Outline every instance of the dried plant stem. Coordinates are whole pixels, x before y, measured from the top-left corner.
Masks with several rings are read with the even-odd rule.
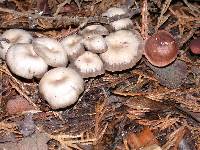
[[[60,16],[50,17],[46,16],[42,16],[38,14],[33,14],[26,12],[20,12],[13,10],[5,8],[1,8],[0,6],[0,12],[8,13],[9,15],[9,20],[7,19],[7,15],[1,15],[0,18],[2,20],[7,20],[3,22],[5,23],[0,24],[0,28],[5,28],[3,29],[11,28],[15,26],[18,26],[18,28],[29,29],[44,29],[41,25],[42,24],[46,25],[45,28],[46,29],[61,28],[61,27],[64,28],[70,25],[78,25],[84,22],[89,18],[85,17],[78,17]]]
[[[164,150],[168,150],[172,148],[173,146],[173,149],[177,149],[178,145],[183,138],[184,134],[186,133],[186,129],[185,126],[182,126],[176,130],[171,134],[168,136],[168,142],[162,146],[162,149]]]
[[[142,23],[141,34],[144,40],[146,40],[148,37],[148,5],[147,0],[143,0],[142,13]]]
[[[13,77],[9,70],[8,71],[7,67],[3,66],[0,67],[0,72],[2,72],[9,76],[9,78],[10,76],[12,80],[14,80],[17,84],[21,84],[20,83],[17,79]]]
[[[182,47],[184,43],[185,43],[191,38],[192,38],[195,33],[197,29],[198,28],[194,28],[190,30],[189,33],[188,33],[184,35],[183,36],[179,42],[179,47]]]
[[[168,29],[172,28],[176,26],[180,27],[179,28],[179,31],[181,36],[186,36],[184,37],[180,40],[180,47],[186,42],[187,42],[188,39],[192,37],[191,36],[195,33],[192,32],[195,32],[200,26],[198,22],[200,22],[200,19],[197,17],[189,16],[178,11],[174,11],[171,7],[169,7],[169,11],[178,19],[178,21],[172,25],[168,26]],[[185,28],[189,28],[190,29],[189,36],[188,33],[185,35],[184,34]],[[190,25],[192,22],[192,26]]]
[[[36,104],[35,106],[35,103],[33,103],[32,99],[27,96],[20,88],[13,83],[14,82],[10,80],[10,82],[9,82],[14,89],[22,96],[33,106],[36,110],[40,110],[39,109]]]
[[[7,29],[16,27],[26,29],[40,29],[42,30],[64,28],[71,26],[69,25],[74,25],[78,26],[85,23],[85,22],[90,23],[96,22],[104,24],[109,24],[109,23],[122,18],[129,17],[129,18],[136,14],[138,14],[141,12],[137,9],[136,9],[132,11],[128,14],[120,16],[116,16],[112,18],[103,17],[99,16],[87,17],[73,16],[59,16],[61,15],[51,17],[47,16],[42,16],[38,14],[33,14],[26,12],[20,12],[13,10],[5,8],[0,7],[0,12],[3,13],[4,13],[4,15],[0,14],[0,18],[2,21],[1,25],[0,23],[0,28]],[[8,16],[9,14],[9,18]]]
[[[199,17],[200,13],[200,12],[197,7],[196,7],[188,2],[187,0],[183,0],[183,1],[188,7],[192,12],[196,12],[194,13],[193,14],[197,17]]]
[[[168,9],[172,0],[166,0],[162,7],[162,9],[159,17],[158,20],[156,28],[156,32],[160,26],[169,18],[169,15],[165,16],[164,15],[165,13]]]
[[[2,67],[1,65],[0,70],[0,72],[2,72],[6,74],[10,77],[11,77],[10,80],[9,84],[10,83],[12,87],[13,88],[21,95],[33,106],[35,110],[39,111],[39,109],[36,104],[32,102],[34,101],[30,100],[32,99],[30,98],[25,94],[26,93],[22,91],[16,84],[16,82],[19,86],[21,84],[20,81],[19,82],[16,78],[15,79],[6,67]]]

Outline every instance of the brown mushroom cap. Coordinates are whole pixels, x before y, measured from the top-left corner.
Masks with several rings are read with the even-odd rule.
[[[176,59],[178,52],[178,47],[175,40],[173,38],[171,34],[166,31],[162,30],[160,31],[149,38],[147,40],[145,44],[145,49],[144,54],[145,56],[151,64],[156,66],[161,67],[165,66],[171,63]]]
[[[137,36],[139,35],[133,33],[132,31],[126,30],[120,30],[113,33],[106,37],[106,42],[108,46],[108,50],[104,53],[100,54],[100,56],[102,59],[104,63],[105,67],[106,70],[114,72],[115,71],[120,71],[125,70],[131,68],[140,60],[142,56],[143,50],[141,47],[141,38]]]
[[[8,113],[9,114],[11,115],[16,114],[24,112],[22,111],[34,110],[34,107],[24,98],[20,96],[16,96],[8,100],[6,107],[6,109]]]
[[[196,54],[200,54],[200,37],[196,38],[198,39],[194,39],[191,41],[190,48],[192,52],[192,53]]]
[[[79,73],[80,73],[83,78],[95,77],[104,73],[105,73],[105,72],[104,68],[103,63],[98,55],[88,51],[85,52],[75,60],[74,65],[74,66]]]

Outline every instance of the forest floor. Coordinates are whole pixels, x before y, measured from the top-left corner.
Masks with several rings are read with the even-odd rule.
[[[127,7],[132,13],[130,17],[134,24],[134,29],[140,33],[144,40],[159,30],[163,29],[169,32],[173,35],[179,46],[180,52],[176,61],[178,65],[170,66],[164,69],[156,68],[149,64],[144,57],[131,69],[120,72],[108,72],[95,78],[85,79],[85,90],[76,104],[68,108],[53,111],[46,101],[41,98],[38,89],[38,79],[25,80],[11,73],[4,60],[0,60],[1,65],[0,68],[1,93],[0,104],[0,149],[20,149],[38,150],[47,149],[72,149],[89,150],[93,149],[102,150],[135,150],[144,149],[153,150],[152,145],[159,147],[163,150],[200,150],[200,56],[192,54],[189,49],[190,41],[200,36],[200,6],[198,1],[192,0],[140,0],[82,0],[68,1],[58,0],[27,0],[23,1],[15,0],[0,1],[0,29],[1,33],[11,28],[20,28],[29,31],[34,37],[41,36],[47,36],[59,40],[66,36],[77,32],[89,24],[98,24],[107,25],[110,21],[101,17],[101,14],[111,7]],[[9,114],[6,109],[8,101],[17,96],[25,98],[30,104],[32,109],[21,113],[13,114]],[[178,76],[173,76],[177,69],[181,74]]]

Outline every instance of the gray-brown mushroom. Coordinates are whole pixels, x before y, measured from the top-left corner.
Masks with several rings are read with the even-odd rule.
[[[127,30],[120,30],[113,33],[106,37],[106,42],[108,46],[108,50],[104,53],[100,54],[100,56],[104,63],[105,67],[106,70],[114,72],[115,71],[120,71],[125,70],[131,68],[141,59],[143,51],[143,48],[141,47],[142,43],[141,39],[138,34],[135,34],[134,32]]]

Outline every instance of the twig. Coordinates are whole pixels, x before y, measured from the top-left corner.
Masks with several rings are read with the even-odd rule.
[[[44,29],[39,24],[41,21],[43,24],[47,24],[49,25],[44,28],[47,29],[58,28],[63,27],[63,28],[68,26],[71,25],[78,25],[85,21],[88,18],[86,17],[78,17],[60,16],[51,17],[47,16],[42,16],[38,14],[33,14],[26,12],[20,12],[13,10],[5,8],[0,7],[0,12],[3,12],[11,14],[10,19],[11,20],[5,21],[9,23],[4,23],[0,24],[0,28],[6,28],[4,29],[11,28],[14,26],[18,26],[18,28],[29,29]],[[3,20],[7,19],[7,17],[1,14],[0,19]],[[13,21],[13,18],[18,19],[17,22]],[[21,19],[22,18],[24,19]]]
[[[191,31],[188,33],[192,34],[192,32],[198,30],[196,29],[200,27],[200,26],[198,22],[200,22],[200,19],[197,17],[190,16],[186,15],[183,15],[178,11],[175,12],[171,7],[169,7],[169,11],[176,17],[178,21],[172,25],[171,25],[167,28],[171,28],[177,26],[179,27],[179,31],[181,36],[183,36],[183,34],[185,30],[185,28],[189,28]],[[181,41],[180,46],[181,46],[189,39],[184,40],[184,37],[182,42],[181,40],[180,43]],[[190,24],[193,23],[192,25],[194,26],[191,26]],[[186,37],[188,37],[191,35],[187,36],[186,34]]]
[[[35,103],[34,104],[32,100],[31,99],[31,98],[28,97],[25,93],[26,92],[24,92],[17,86],[16,85],[14,82],[16,82],[19,86],[20,84],[20,83],[17,79],[13,77],[7,68],[5,68],[1,67],[0,70],[0,72],[4,72],[6,74],[10,77],[11,77],[10,81],[9,82],[14,89],[21,95],[34,107],[36,111],[39,111],[39,109]]]
[[[197,29],[198,28],[194,28],[190,30],[189,33],[188,33],[184,35],[183,36],[180,40],[179,43],[179,47],[181,47],[191,38],[192,38],[195,33]]]
[[[141,34],[144,40],[148,38],[148,5],[147,0],[143,0],[142,13],[142,23]]]
[[[14,82],[10,80],[10,82],[9,82],[14,89],[28,101],[35,109],[39,111],[39,109],[35,103],[33,103],[32,99],[27,96],[22,90],[13,83]]]
[[[166,0],[162,7],[161,13],[158,19],[157,25],[156,28],[156,32],[160,26],[169,18],[169,15],[165,16],[163,16],[169,7],[172,0]]]
[[[187,0],[183,0],[184,2],[193,13],[194,11],[193,15],[194,13],[195,17],[199,17],[200,13],[200,11],[197,9],[199,8],[197,8],[193,5],[188,2]]]
[[[26,29],[40,29],[44,30],[43,23],[45,26],[45,30],[52,29],[65,28],[71,25],[76,25],[78,26],[85,23],[85,22],[90,23],[96,23],[94,22],[105,24],[109,24],[109,23],[117,20],[123,18],[127,18],[127,17],[131,18],[133,15],[141,13],[140,12],[140,10],[136,9],[125,15],[120,16],[116,16],[112,18],[103,17],[99,16],[87,17],[74,16],[76,17],[68,16],[59,16],[61,15],[51,17],[49,16],[42,16],[38,14],[33,14],[26,12],[20,12],[13,10],[5,8],[0,7],[0,12],[9,13],[9,21],[7,16],[1,14],[0,17],[3,23],[0,24],[0,28],[6,29],[16,27]]]
[[[183,138],[184,134],[186,133],[186,129],[185,126],[182,126],[176,130],[171,134],[168,136],[168,142],[162,146],[162,149],[165,150],[173,149],[177,149],[177,146]]]

